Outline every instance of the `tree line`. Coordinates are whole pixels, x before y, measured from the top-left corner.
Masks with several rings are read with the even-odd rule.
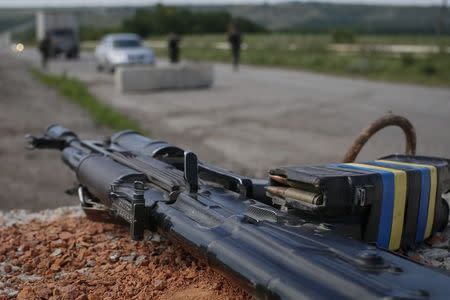
[[[151,35],[161,35],[173,32],[179,34],[195,34],[218,33],[226,32],[228,25],[231,23],[235,24],[239,30],[247,33],[266,32],[265,27],[245,18],[240,17],[234,18],[229,12],[223,11],[213,11],[199,12],[171,6],[158,5],[154,7],[146,9],[137,9],[133,16],[124,20],[119,28],[93,28],[82,27],[80,31],[80,38],[83,40],[95,40],[108,33],[115,32],[133,32],[145,38]]]

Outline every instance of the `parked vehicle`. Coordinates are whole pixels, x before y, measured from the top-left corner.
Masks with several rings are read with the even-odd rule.
[[[36,25],[36,33],[38,41],[42,40],[47,36],[49,40],[49,52],[51,58],[59,55],[63,55],[68,58],[77,58],[79,54],[78,22],[75,15],[69,13],[41,11],[37,14]]]
[[[150,64],[150,65],[155,63],[155,56],[153,50],[143,45],[139,36],[135,34],[127,33],[122,34],[112,34],[105,36],[95,50],[95,57],[97,65],[97,69],[100,71],[105,70],[112,72],[114,72],[116,68],[121,65]]]
[[[70,59],[73,58],[78,58],[79,54],[78,38],[76,33],[71,29],[64,28],[66,29],[57,29],[49,31],[48,32],[50,43],[50,53],[52,57],[57,56],[61,54]]]

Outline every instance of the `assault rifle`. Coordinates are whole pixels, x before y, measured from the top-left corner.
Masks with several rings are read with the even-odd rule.
[[[87,216],[94,220],[124,222],[129,225],[132,240],[143,239],[144,230],[157,230],[194,255],[207,259],[210,265],[239,283],[259,299],[367,299],[380,298],[413,299],[448,299],[450,292],[450,273],[416,263],[391,250],[410,248],[447,225],[448,208],[441,196],[450,186],[448,160],[443,159],[405,155],[390,156],[381,160],[357,164],[335,164],[317,167],[287,167],[270,170],[268,179],[255,179],[239,175],[199,160],[195,154],[164,142],[153,140],[131,131],[120,132],[103,141],[82,140],[73,132],[57,125],[51,125],[42,137],[28,137],[29,148],[62,150],[62,161],[75,172],[79,184],[78,193],[81,205]]]

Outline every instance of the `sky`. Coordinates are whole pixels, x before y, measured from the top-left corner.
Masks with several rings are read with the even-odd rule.
[[[0,7],[6,8],[7,7],[15,8],[28,7],[43,7],[47,6],[54,7],[103,6],[130,6],[152,4],[158,3],[171,4],[234,4],[257,3],[275,3],[286,2],[286,0],[204,0],[72,0],[68,1],[58,0],[0,0]],[[322,2],[345,3],[374,4],[415,5],[426,5],[441,4],[443,0],[320,0],[310,0],[307,2]]]

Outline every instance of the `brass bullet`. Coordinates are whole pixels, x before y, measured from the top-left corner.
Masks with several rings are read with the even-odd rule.
[[[323,202],[322,195],[319,193],[314,193],[289,187],[285,187],[269,186],[267,188],[267,192],[273,195],[283,198],[288,198],[305,202],[316,205],[321,205]]]
[[[277,175],[269,175],[270,178],[276,182],[286,185],[289,185],[288,182],[287,178]]]
[[[270,179],[278,183],[292,187],[298,188],[302,188],[306,185],[299,182],[297,182],[290,180],[285,177],[277,175],[269,175]]]

